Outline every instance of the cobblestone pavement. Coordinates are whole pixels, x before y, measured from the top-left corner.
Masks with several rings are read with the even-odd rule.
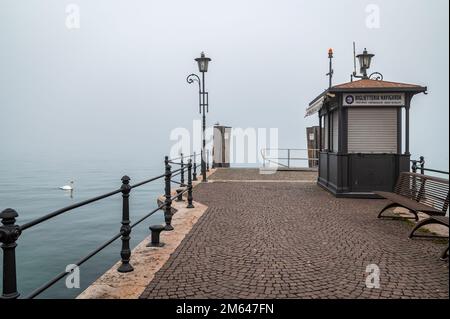
[[[346,199],[337,199],[313,183],[237,183],[216,182],[197,186],[194,193],[196,200],[205,203],[209,208],[148,286],[140,298],[448,298],[449,278],[448,262],[440,261],[438,257],[445,245],[429,239],[408,240],[408,234],[411,226],[402,221],[376,219],[377,212],[384,204],[384,200]],[[371,264],[377,264],[380,270],[380,289],[370,289],[366,287],[366,267]],[[222,169],[220,179],[227,177],[226,171]],[[236,175],[236,170],[230,170],[229,175]]]
[[[317,172],[313,171],[276,171],[271,174],[260,174],[260,169],[218,169],[209,179],[216,180],[251,181],[268,181],[272,180],[279,181],[317,181]]]

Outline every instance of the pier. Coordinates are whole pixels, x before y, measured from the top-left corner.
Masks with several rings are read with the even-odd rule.
[[[449,266],[436,258],[445,245],[441,242],[407,238],[412,226],[404,221],[381,220],[376,218],[377,213],[386,201],[374,199],[352,199],[336,198],[316,184],[311,178],[312,172],[280,172],[270,175],[260,175],[257,169],[219,169],[209,177],[210,182],[197,185],[194,190],[194,198],[208,207],[203,215],[147,286],[140,298],[350,298],[448,298]],[[367,288],[365,281],[368,275],[368,265],[377,264],[380,269],[380,289]]]
[[[80,203],[64,208],[21,226],[8,223],[13,210],[2,211],[3,225],[0,234],[26,229],[68,211],[118,193],[126,194],[129,190],[164,176],[166,182],[165,192],[156,202],[157,207],[143,218],[136,221],[128,210],[128,196],[123,196],[124,212],[120,233],[76,263],[80,265],[117,239],[122,238],[121,258],[115,265],[79,295],[78,299],[166,299],[170,298],[255,299],[413,299],[417,298],[446,299],[449,294],[448,258],[444,261],[437,258],[448,244],[448,227],[430,224],[420,236],[408,239],[413,225],[405,209],[395,209],[389,218],[377,218],[379,212],[386,204],[386,200],[337,197],[317,184],[317,172],[310,170],[268,171],[256,168],[224,168],[212,169],[207,173],[208,183],[197,180],[192,160],[197,156],[187,156],[172,160],[166,159],[166,173],[162,175]],[[129,245],[130,231],[125,232],[127,224],[132,228],[160,210],[164,211],[165,229],[161,234],[161,242],[154,245],[153,234],[146,238],[131,251]],[[3,297],[19,297],[15,282],[14,241],[4,256],[4,275],[11,280],[3,283]],[[65,270],[24,298],[33,298],[72,272]],[[424,167],[425,160],[413,161],[411,170],[422,174],[427,171],[445,173]],[[170,163],[176,167],[185,158],[189,159],[187,166],[172,170]],[[184,171],[187,167],[187,185],[184,180]],[[181,185],[182,189],[172,188],[171,184]],[[420,221],[428,217],[419,213]],[[174,180],[175,175],[180,178],[180,182]]]

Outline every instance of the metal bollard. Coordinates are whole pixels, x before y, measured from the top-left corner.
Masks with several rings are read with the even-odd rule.
[[[122,215],[122,225],[120,230],[122,243],[121,253],[121,258],[122,264],[118,267],[118,272],[125,273],[133,271],[134,269],[130,263],[131,251],[129,242],[131,230],[129,216],[129,196],[131,189],[130,182],[130,178],[126,175],[121,178],[122,184],[121,188],[123,200]]]
[[[192,160],[190,159],[188,163],[188,183],[187,187],[188,187],[187,199],[188,203],[187,208],[194,208],[194,206],[192,202],[193,201],[192,190]]]
[[[166,225],[165,226],[165,230],[167,231],[171,231],[175,228],[171,225],[172,216],[171,207],[172,202],[171,197],[171,177],[172,175],[171,171],[171,167],[169,164],[168,156],[166,156],[165,159],[165,197],[164,216]]]
[[[160,247],[164,246],[164,243],[161,243],[160,240],[160,234],[165,228],[165,226],[161,225],[153,225],[148,228],[151,230],[151,241],[148,245],[147,243],[147,247]]]
[[[179,202],[183,201],[182,192],[183,194],[183,189],[177,189],[176,192],[178,196],[177,197],[176,201]]]
[[[207,156],[206,167],[206,171],[209,172],[210,170],[209,164],[210,160],[210,156],[208,155],[210,155],[210,151],[208,149],[207,152]]]
[[[18,214],[14,209],[9,208],[2,211],[0,215],[2,226],[0,226],[0,242],[2,243],[1,247],[3,250],[3,291],[0,299],[16,299],[20,295],[17,290],[16,262],[15,251],[17,244],[16,242],[21,233],[20,227],[14,223]]]

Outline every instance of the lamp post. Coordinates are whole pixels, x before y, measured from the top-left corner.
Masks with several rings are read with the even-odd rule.
[[[383,76],[382,74],[378,72],[374,72],[369,75],[368,75],[367,71],[371,66],[371,64],[372,58],[376,55],[368,53],[367,49],[365,48],[362,54],[356,55],[355,57],[355,61],[357,57],[358,61],[359,60],[360,67],[360,71],[361,75],[357,75],[356,70],[356,61],[355,63],[355,70],[352,75],[352,79],[355,78],[366,79],[383,80]]]
[[[187,82],[190,84],[197,81],[199,88],[199,112],[202,116],[202,141],[201,164],[202,182],[207,182],[206,173],[206,163],[205,159],[206,155],[205,149],[206,145],[206,138],[205,134],[206,128],[206,115],[209,111],[208,94],[205,90],[205,74],[208,70],[208,66],[211,59],[205,56],[204,52],[202,52],[200,58],[196,58],[195,60],[198,64],[199,71],[201,74],[202,78],[195,74],[190,74],[187,78]]]

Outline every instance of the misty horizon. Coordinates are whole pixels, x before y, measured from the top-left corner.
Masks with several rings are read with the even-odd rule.
[[[334,50],[334,84],[349,82],[353,66],[352,41],[356,42],[358,54],[365,48],[375,55],[371,69],[382,73],[386,81],[403,82],[427,86],[429,94],[415,96],[411,110],[411,157],[425,156],[431,166],[446,170],[448,166],[448,77],[442,70],[448,69],[448,32],[447,1],[377,1],[380,11],[380,28],[367,28],[366,23],[368,1],[236,1],[170,1],[166,2],[130,1],[66,1],[50,6],[46,2],[2,1],[0,5],[0,32],[2,39],[0,54],[0,102],[2,159],[12,161],[51,158],[55,160],[100,158],[113,160],[130,156],[147,158],[166,155],[175,142],[170,140],[171,131],[179,127],[191,130],[193,120],[199,119],[196,87],[186,83],[186,75],[198,72],[194,59],[203,51],[212,59],[206,78],[210,109],[207,119],[208,127],[216,123],[242,128],[279,128],[279,148],[306,148],[306,127],[318,124],[318,117],[303,118],[307,104],[328,87],[328,47]],[[68,29],[66,6],[74,2],[80,7],[80,29]]]

